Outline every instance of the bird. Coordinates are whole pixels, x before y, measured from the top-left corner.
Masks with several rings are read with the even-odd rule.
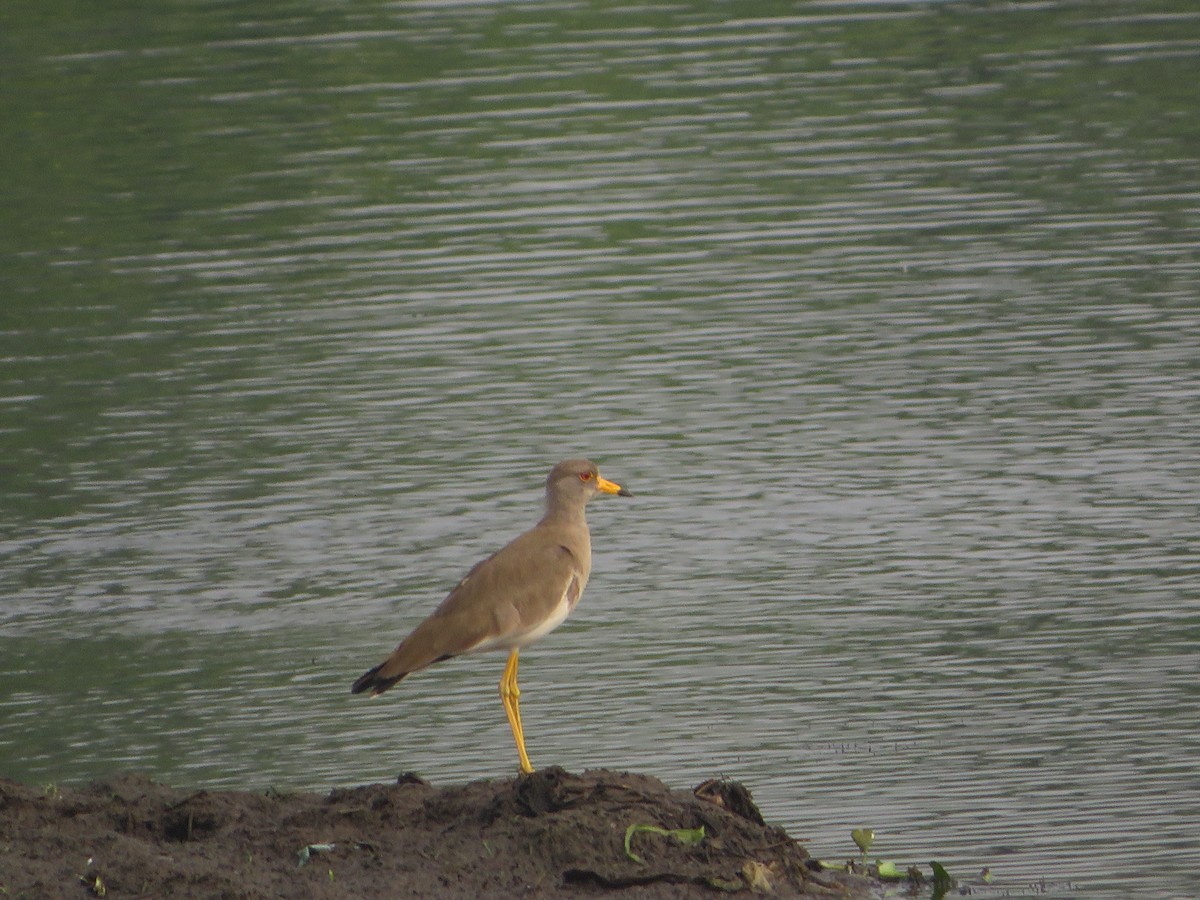
[[[351,693],[378,696],[409,675],[452,657],[488,650],[508,650],[509,656],[498,687],[518,754],[521,774],[531,774],[534,770],[527,753],[519,708],[518,663],[520,650],[556,629],[577,606],[591,572],[591,541],[584,512],[586,503],[599,494],[633,496],[626,488],[602,477],[596,464],[586,459],[565,459],[552,468],[545,483],[545,513],[538,523],[490,556],[474,565],[434,611],[404,638],[386,660],[367,671],[352,684]]]

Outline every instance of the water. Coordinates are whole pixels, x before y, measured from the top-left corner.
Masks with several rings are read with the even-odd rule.
[[[327,789],[416,770],[438,783],[512,773],[516,758],[495,691],[502,656],[447,662],[373,703],[348,696],[348,683],[385,654],[475,560],[536,519],[544,471],[561,456],[584,452],[638,496],[593,504],[594,575],[581,608],[560,631],[522,656],[523,714],[533,763],[642,769],[683,788],[720,772],[745,781],[765,811],[827,860],[852,856],[851,828],[874,827],[877,855],[907,863],[938,859],[964,878],[990,865],[996,894],[1195,896],[1199,511],[1200,192],[1197,185],[1200,16],[1188,3],[892,4],[595,5],[564,3],[255,4],[255,10],[179,2],[78,16],[60,5],[9,3],[0,36],[6,181],[0,211],[0,487],[0,774],[28,782],[79,781],[133,768],[178,785]]]

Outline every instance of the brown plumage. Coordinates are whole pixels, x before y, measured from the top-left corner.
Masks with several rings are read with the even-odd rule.
[[[594,462],[572,458],[557,464],[546,480],[546,513],[538,524],[471,569],[428,618],[421,622],[384,662],[363,674],[350,688],[354,694],[370,691],[372,697],[384,692],[406,676],[442,660],[479,650],[500,649],[511,651],[500,688],[524,772],[533,771],[526,755],[520,721],[516,678],[518,651],[556,628],[575,607],[587,583],[591,568],[590,536],[584,513],[585,504],[600,492],[630,497],[629,491],[601,477]]]

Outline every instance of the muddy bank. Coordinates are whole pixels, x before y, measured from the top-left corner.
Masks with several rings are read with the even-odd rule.
[[[80,788],[24,786],[0,779],[0,897],[370,898],[587,897],[669,898],[768,893],[783,897],[867,896],[870,883],[842,874],[815,871],[805,850],[779,828],[765,825],[746,790],[734,782],[710,782],[696,791],[672,791],[653,777],[600,770],[577,775],[552,767],[526,777],[436,788],[415,777],[402,777],[396,784],[337,789],[327,795],[176,790],[132,774]]]

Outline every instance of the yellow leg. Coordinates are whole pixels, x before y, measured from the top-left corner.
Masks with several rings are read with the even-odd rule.
[[[521,773],[530,775],[534,770],[526,752],[519,708],[520,691],[517,682],[517,675],[519,651],[514,648],[510,653],[505,669],[499,684],[499,691],[519,754]]]

